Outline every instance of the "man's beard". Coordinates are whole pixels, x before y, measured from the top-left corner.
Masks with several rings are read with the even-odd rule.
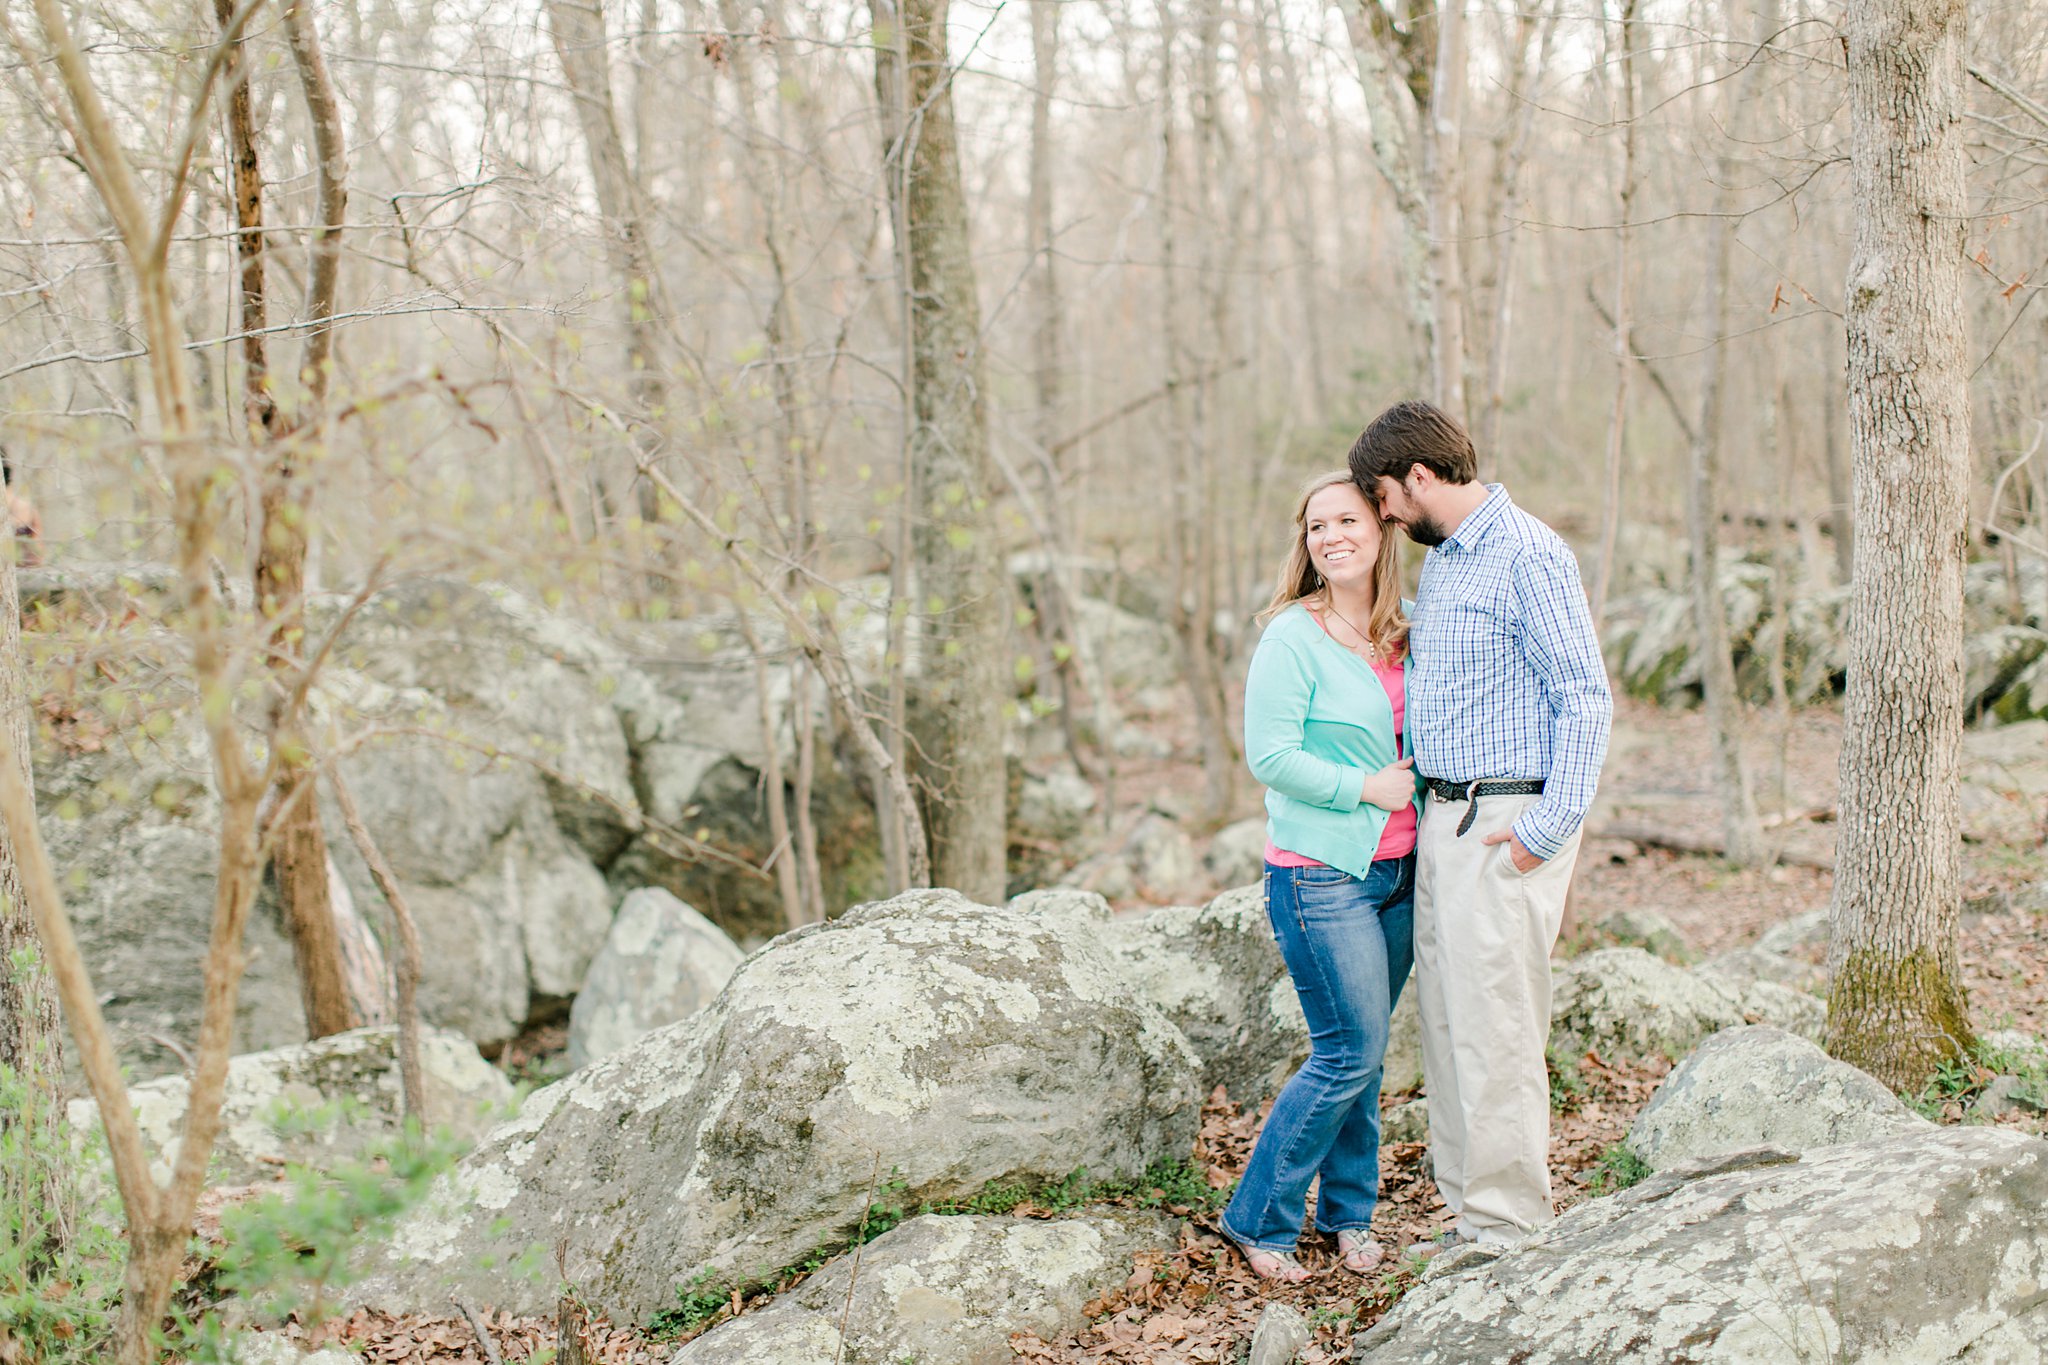
[[[1441,545],[1448,538],[1448,534],[1435,519],[1425,515],[1419,515],[1414,522],[1403,522],[1403,528],[1410,539],[1417,544],[1431,548]]]

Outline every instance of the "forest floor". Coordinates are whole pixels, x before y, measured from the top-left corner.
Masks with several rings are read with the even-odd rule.
[[[1279,1289],[1256,1279],[1214,1231],[1213,1215],[1194,1208],[1176,1251],[1142,1258],[1126,1284],[1090,1305],[1089,1327],[1056,1342],[1023,1333],[1011,1343],[1021,1361],[1193,1365],[1235,1360],[1268,1301],[1287,1301],[1302,1310],[1317,1334],[1302,1358],[1309,1365],[1346,1359],[1353,1335],[1371,1325],[1414,1283],[1419,1266],[1409,1249],[1441,1232],[1449,1220],[1428,1173],[1424,1143],[1392,1143],[1382,1150],[1382,1204],[1374,1232],[1392,1253],[1381,1270],[1362,1278],[1338,1267],[1333,1249],[1311,1235],[1300,1254],[1315,1276],[1304,1285]],[[1821,866],[1739,869],[1720,858],[1659,848],[1643,831],[1704,843],[1719,832],[1709,741],[1702,715],[1623,701],[1591,829],[1634,828],[1639,838],[1589,837],[1581,854],[1563,952],[1601,942],[1591,927],[1616,910],[1653,910],[1666,916],[1701,958],[1750,943],[1776,922],[1827,906],[1833,876]],[[1961,950],[1976,1024],[2048,1033],[2048,915],[2010,912],[2004,897],[2048,877],[2048,852],[2037,839],[1966,844]],[[1744,742],[1762,810],[1795,815],[1774,827],[1790,855],[1823,864],[1832,848],[1840,711],[1823,706],[1796,711],[1785,724],[1761,717]],[[1590,1054],[1578,1062],[1578,1081],[1555,1084],[1551,1160],[1554,1192],[1562,1208],[1601,1193],[1610,1177],[1602,1158],[1619,1142],[1666,1068],[1618,1066]],[[464,1319],[358,1313],[316,1335],[349,1342],[369,1360],[444,1365],[486,1360]],[[1196,747],[1172,713],[1139,723],[1171,746],[1172,757],[1127,765],[1120,781],[1129,807],[1116,822],[1124,833],[1147,809],[1188,821],[1203,789]],[[1214,1190],[1227,1189],[1242,1170],[1263,1113],[1246,1113],[1219,1093],[1207,1107],[1194,1162]],[[633,1331],[599,1325],[586,1358],[611,1365],[664,1362],[676,1348]],[[552,1322],[495,1315],[487,1320],[505,1361],[528,1360],[556,1344]],[[1257,794],[1244,782],[1232,818],[1256,814]],[[2006,1120],[2038,1129],[2038,1118]],[[1047,1216],[1026,1205],[1019,1216]]]

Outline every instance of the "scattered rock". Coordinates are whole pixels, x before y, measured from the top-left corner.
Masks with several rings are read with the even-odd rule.
[[[1426,1099],[1418,1098],[1397,1104],[1383,1112],[1381,1126],[1382,1141],[1388,1143],[1407,1143],[1427,1141],[1429,1131]]]
[[[575,1069],[617,1051],[656,1028],[689,1017],[715,998],[744,956],[728,935],[691,907],[659,888],[644,888],[627,895],[570,1011],[568,1062]]]
[[[1223,888],[1233,888],[1263,881],[1266,822],[1263,817],[1255,817],[1230,824],[1213,836],[1204,863],[1214,885]]]
[[[1200,890],[1201,866],[1191,839],[1175,820],[1152,812],[1141,819],[1125,845],[1124,854],[1136,878],[1140,894],[1157,903],[1171,903],[1179,897]]]
[[[1201,1084],[1205,1095],[1221,1084],[1233,1100],[1254,1107],[1273,1095],[1308,1056],[1307,1024],[1268,922],[1262,888],[1254,885],[1227,892],[1204,907],[1165,907],[1120,917],[1102,928],[1103,939],[1123,963],[1128,980],[1183,1032],[1202,1061]]]
[[[401,1132],[403,1107],[395,1025],[360,1029],[293,1046],[230,1059],[219,1131],[208,1172],[214,1183],[230,1185],[273,1180],[287,1162],[322,1169],[365,1154],[372,1146]],[[510,1111],[514,1094],[509,1080],[460,1035],[429,1029],[421,1031],[420,1057],[429,1126],[447,1125],[466,1138],[478,1137]],[[184,1076],[168,1076],[130,1088],[130,1093],[157,1180],[166,1180],[177,1154],[190,1087]],[[86,1129],[99,1124],[98,1104],[88,1098],[71,1101],[66,1114],[73,1125]]]
[[[1828,940],[1828,915],[1825,909],[1803,912],[1782,921],[1760,936],[1754,946],[1767,952],[1790,955],[1812,952],[1825,952]]]
[[[1819,995],[1824,989],[1827,975],[1821,967],[1799,958],[1753,946],[1727,951],[1699,965],[1696,972],[1721,978],[1737,990],[1744,990],[1758,982],[1770,982],[1809,994]]]
[[[1612,939],[1619,945],[1639,947],[1666,960],[1683,965],[1692,961],[1696,956],[1673,921],[1667,916],[1654,910],[1624,909],[1607,916],[1594,925],[1596,931]]]
[[[2037,1114],[2048,1113],[2048,1098],[2044,1098],[2041,1086],[2037,1081],[2011,1075],[2000,1075],[1991,1081],[1972,1103],[1972,1111],[1985,1119],[1994,1120],[2015,1112]]]
[[[1314,1334],[1298,1309],[1286,1303],[1273,1302],[1267,1304],[1262,1312],[1252,1339],[1247,1365],[1293,1365]]]
[[[1175,1221],[1157,1214],[1106,1211],[1052,1221],[991,1217],[926,1215],[912,1218],[861,1250],[856,1274],[853,1255],[845,1254],[768,1307],[712,1330],[687,1344],[674,1356],[672,1365],[831,1365],[836,1361],[927,1361],[961,1365],[1008,1365],[1015,1360],[1008,1337],[1022,1330],[1053,1340],[1084,1326],[1086,1302],[1128,1279],[1135,1253],[1171,1250],[1177,1237]]]
[[[1042,777],[1027,775],[1022,778],[1010,819],[1012,833],[1053,844],[1069,842],[1081,834],[1099,802],[1095,787],[1069,765],[1058,766]]]
[[[1421,1055],[1419,1008],[1412,975],[1395,1005],[1389,1024],[1389,1038],[1383,1063],[1382,1091],[1386,1094],[1408,1093],[1421,1089],[1425,1081]]]
[[[328,1347],[306,1353],[298,1344],[283,1336],[257,1332],[241,1332],[230,1335],[228,1342],[228,1359],[235,1365],[357,1365],[362,1358],[341,1347]]]
[[[1704,1157],[1767,1145],[1795,1152],[1923,1128],[1927,1122],[1910,1111],[1887,1087],[1859,1069],[1831,1058],[1807,1040],[1770,1027],[1744,1026],[1715,1033],[1672,1071],[1637,1116],[1626,1139],[1630,1148],[1656,1171]]]
[[[560,1278],[617,1320],[645,1321],[697,1277],[749,1283],[855,1235],[879,1179],[902,1206],[968,1198],[994,1182],[1056,1182],[1083,1165],[1098,1179],[1134,1175],[1162,1156],[1185,1154],[1197,1130],[1199,1061],[1177,1028],[1131,988],[1126,972],[1092,929],[1071,919],[975,905],[953,891],[912,892],[785,935],[745,960],[712,1005],[531,1096],[516,1120],[497,1129],[374,1254],[354,1301],[407,1311],[441,1303],[453,1286],[470,1302],[526,1312],[551,1311]],[[531,1280],[501,1268],[536,1246],[546,1249]]]
[[[2004,696],[2035,661],[2048,652],[2048,634],[2023,625],[2000,624],[1966,636],[1964,643],[1965,686],[1964,703],[1966,715],[1975,715]]]
[[[1110,923],[1113,913],[1111,905],[1098,893],[1066,887],[1031,890],[1008,901],[1009,909],[1020,913],[1068,920],[1095,931]]]
[[[1633,947],[1600,950],[1557,965],[1553,972],[1552,1043],[1573,1055],[1592,1048],[1608,1059],[1682,1058],[1710,1034],[1745,1023],[1770,1023],[1801,1034],[1816,1031],[1824,1024],[1824,1005],[1810,997],[1766,981],[1739,988],[1718,977],[1693,973]]]
[[[2039,1286],[2048,1279],[2048,1143],[2006,1129],[1928,1127],[1867,1142],[1815,1149],[1798,1161],[1656,1175],[1617,1195],[1580,1204],[1525,1244],[1463,1272],[1433,1275],[1411,1290],[1382,1322],[1355,1340],[1352,1359],[1382,1365],[1445,1365],[1509,1359],[1545,1365],[1686,1360],[1710,1365],[1799,1360],[2038,1360],[2043,1351]]]

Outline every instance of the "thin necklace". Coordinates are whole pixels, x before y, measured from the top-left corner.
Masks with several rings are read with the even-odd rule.
[[[1369,661],[1378,659],[1380,651],[1369,635],[1342,613],[1338,611],[1334,605],[1333,595],[1326,588],[1323,598],[1323,605],[1325,609],[1353,630],[1358,637],[1364,643],[1367,652],[1365,656]]]

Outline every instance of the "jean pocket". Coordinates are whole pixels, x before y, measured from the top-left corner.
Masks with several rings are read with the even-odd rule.
[[[1293,868],[1292,876],[1297,885],[1308,887],[1335,886],[1354,879],[1347,873],[1341,869],[1325,866],[1305,867]]]

